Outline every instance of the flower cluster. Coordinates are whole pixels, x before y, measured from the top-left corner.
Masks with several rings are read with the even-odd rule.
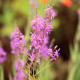
[[[31,32],[31,41],[32,45],[30,47],[31,51],[31,55],[30,53],[27,53],[27,54],[30,58],[32,61],[37,61],[38,64],[40,64],[40,57],[43,56],[43,59],[46,60],[49,55],[52,57],[51,61],[54,60],[56,60],[56,57],[58,57],[58,53],[60,49],[59,49],[54,52],[52,51],[51,47],[48,47],[47,45],[49,40],[49,36],[48,36],[50,32],[53,27],[52,28],[51,23],[52,17],[53,19],[56,15],[56,14],[53,10],[51,6],[50,8],[46,8],[45,11],[45,15],[46,15],[43,19],[40,15],[36,15],[33,19],[31,25],[31,26],[33,30],[33,32]],[[37,59],[36,57],[37,55]]]
[[[33,32],[31,32],[31,43],[30,50],[25,51],[27,50],[25,50],[26,46],[26,45],[23,34],[20,32],[18,27],[17,26],[16,24],[15,27],[15,28],[13,32],[10,37],[11,41],[11,43],[12,53],[15,54],[17,59],[15,61],[15,66],[14,64],[15,68],[16,72],[17,72],[14,78],[14,80],[26,80],[25,75],[22,69],[23,69],[25,65],[24,64],[23,60],[21,58],[20,60],[20,55],[25,53],[27,54],[27,58],[28,60],[26,66],[29,67],[31,68],[29,69],[33,69],[35,64],[36,67],[39,63],[40,65],[40,60],[42,57],[45,61],[49,56],[51,58],[50,61],[56,60],[57,57],[58,59],[59,54],[58,54],[60,50],[60,47],[58,50],[56,45],[53,50],[50,45],[50,47],[48,47],[49,36],[51,29],[53,29],[52,25],[51,24],[52,19],[56,16],[56,14],[52,8],[52,6],[48,7],[50,8],[46,8],[44,13],[45,15],[45,16],[43,19],[40,15],[36,14],[36,15],[33,19],[31,23],[31,25]],[[30,72],[32,71],[28,70],[30,74],[32,73]]]
[[[24,61],[21,59],[17,59],[19,60],[15,60],[15,69],[16,71],[20,71],[24,66]]]
[[[26,80],[25,77],[25,75],[23,71],[19,71],[21,72],[17,72],[14,78],[14,80]]]
[[[11,43],[12,53],[15,54],[16,58],[14,65],[15,67],[16,73],[14,79],[15,80],[25,80],[25,75],[23,71],[24,66],[24,62],[21,58],[20,60],[20,55],[25,53],[26,44],[24,38],[23,34],[22,34],[16,24],[15,25],[15,26],[14,30],[11,35],[10,37],[11,41]]]
[[[53,11],[52,7],[50,8],[46,8],[45,11],[45,15],[47,16],[44,16],[48,19],[51,19],[52,21],[52,17],[53,19],[56,15],[57,14]]]
[[[7,53],[3,50],[4,49],[0,47],[0,64],[2,64],[6,59],[6,55]]]
[[[23,34],[19,31],[19,29],[15,23],[15,28],[10,37],[11,41],[11,43],[12,53],[16,55],[16,54],[21,53],[19,54],[25,53],[26,44],[24,38]]]
[[[15,75],[14,80],[25,80],[25,75],[23,71],[22,72],[24,65],[24,63],[22,59],[18,59],[16,60],[15,61],[15,69],[17,72]]]
[[[60,54],[58,54],[60,50],[60,47],[57,51],[56,47],[57,49],[57,46],[54,47],[54,52],[49,54],[51,55],[49,56],[53,57],[49,60],[51,61],[56,60],[56,56],[58,59],[59,55]]]

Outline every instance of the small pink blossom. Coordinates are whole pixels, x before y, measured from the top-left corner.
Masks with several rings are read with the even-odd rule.
[[[15,66],[15,70],[17,71],[21,71],[19,70],[23,69],[24,65],[24,61],[21,59],[17,59],[16,61],[15,59],[15,65],[14,63]]]
[[[6,59],[6,55],[7,53],[3,50],[4,49],[0,47],[0,64],[2,64]]]
[[[50,19],[49,18],[52,20],[52,17],[53,19],[56,15],[56,14],[53,10],[52,8],[46,8],[45,11],[46,18]]]

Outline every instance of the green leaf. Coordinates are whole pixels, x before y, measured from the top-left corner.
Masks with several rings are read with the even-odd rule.
[[[49,63],[48,65],[44,67],[37,72],[35,76],[36,76],[46,69],[51,66]]]
[[[80,62],[76,70],[74,75],[73,80],[80,80]]]

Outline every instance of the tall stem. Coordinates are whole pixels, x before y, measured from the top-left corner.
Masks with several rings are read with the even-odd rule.
[[[0,65],[0,80],[4,80],[3,68],[3,65]]]

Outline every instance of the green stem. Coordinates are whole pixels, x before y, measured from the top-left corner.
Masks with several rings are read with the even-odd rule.
[[[34,69],[33,67],[33,79],[35,80]]]
[[[3,69],[3,65],[0,65],[0,80],[4,80],[4,76]]]

